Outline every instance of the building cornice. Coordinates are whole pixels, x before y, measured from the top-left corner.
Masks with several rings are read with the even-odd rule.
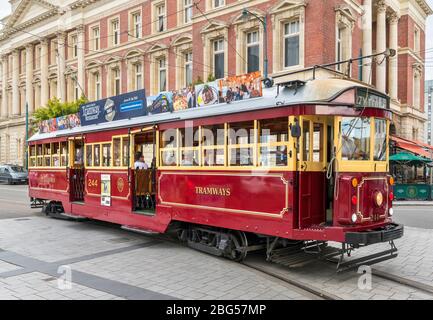
[[[433,13],[433,11],[425,0],[416,0],[416,1],[421,8],[427,16],[432,15]]]

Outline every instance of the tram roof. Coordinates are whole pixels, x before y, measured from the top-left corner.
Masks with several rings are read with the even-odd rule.
[[[136,127],[142,125],[152,125],[160,123],[175,121],[189,120],[257,110],[275,108],[286,106],[304,104],[318,104],[329,103],[346,91],[358,87],[368,87],[360,82],[340,79],[333,78],[329,79],[320,79],[308,81],[303,85],[297,88],[291,88],[284,86],[268,88],[264,88],[262,97],[238,101],[234,101],[229,104],[225,103],[196,108],[139,117],[135,118],[103,123],[46,133],[36,133],[27,141],[31,142],[48,139],[71,136],[92,132],[104,131],[129,127]]]

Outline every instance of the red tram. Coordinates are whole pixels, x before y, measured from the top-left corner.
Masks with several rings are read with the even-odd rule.
[[[107,221],[135,231],[163,233],[171,229],[177,230],[180,238],[196,249],[237,260],[243,259],[248,251],[265,248],[269,258],[274,248],[294,243],[315,241],[319,243],[331,241],[342,243],[342,254],[363,246],[384,242],[391,243],[391,250],[361,259],[371,263],[397,256],[393,240],[403,236],[403,226],[392,222],[393,179],[388,173],[388,145],[391,114],[388,97],[360,83],[341,79],[320,80],[287,82],[263,91],[262,97],[169,113],[165,113],[35,135],[29,141],[29,195],[34,203],[44,203],[46,214]],[[134,169],[134,153],[141,151],[148,165],[147,169]]]

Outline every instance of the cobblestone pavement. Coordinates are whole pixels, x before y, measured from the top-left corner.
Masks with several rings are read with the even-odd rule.
[[[94,222],[74,222],[34,216],[0,220],[0,299],[212,299],[311,299],[315,297],[284,282],[243,265],[201,253],[179,245],[121,230],[117,226]],[[371,289],[360,289],[358,285],[359,275],[354,272],[337,274],[333,265],[315,262],[301,268],[289,268],[263,263],[277,273],[331,293],[343,299],[433,299],[433,295],[392,281],[373,276]],[[406,228],[404,238],[396,241],[399,252],[398,258],[377,264],[373,268],[433,286],[433,230]],[[58,286],[62,279],[59,266],[65,266],[72,271],[72,288],[63,290]],[[386,249],[386,243],[355,250],[354,257]]]
[[[0,299],[246,299],[310,299],[314,297],[281,281],[250,269],[240,264],[217,258],[171,243],[131,233],[112,226],[90,222],[73,222],[35,216],[19,219],[0,219]],[[72,272],[72,288],[63,290],[59,289],[59,276],[59,266],[68,266]]]

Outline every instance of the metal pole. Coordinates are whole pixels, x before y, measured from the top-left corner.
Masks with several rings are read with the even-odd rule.
[[[25,128],[26,126],[26,131],[25,140],[26,138],[25,147],[25,168],[28,169],[28,148],[29,130],[29,117],[28,102],[26,102],[26,123]]]
[[[264,30],[264,78],[267,79],[268,77],[268,43],[267,24],[267,17],[265,14],[263,22]]]

